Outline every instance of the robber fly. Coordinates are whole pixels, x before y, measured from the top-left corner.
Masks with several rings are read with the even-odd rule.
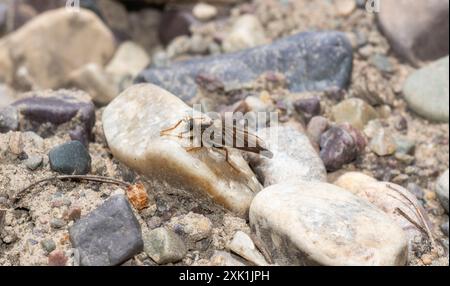
[[[226,162],[236,170],[236,168],[229,162],[229,152],[227,148],[232,148],[251,153],[260,154],[268,158],[273,158],[273,153],[265,147],[264,141],[244,128],[239,128],[234,122],[231,127],[226,125],[224,120],[215,120],[207,119],[203,117],[199,118],[195,118],[191,116],[187,116],[186,118],[179,120],[176,124],[169,128],[165,129],[160,132],[160,136],[174,136],[169,132],[176,129],[184,122],[187,129],[175,136],[179,138],[188,138],[192,144],[194,141],[195,136],[194,132],[198,129],[201,139],[198,146],[185,148],[187,152],[192,152],[197,151],[203,148],[208,147],[218,150],[224,151]],[[212,129],[221,133],[218,137],[214,136],[214,133],[206,134],[204,133]],[[188,137],[183,136],[188,133]]]

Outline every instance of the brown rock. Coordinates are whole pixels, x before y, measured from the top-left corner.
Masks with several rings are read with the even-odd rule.
[[[400,55],[416,65],[423,61],[434,60],[449,54],[449,6],[448,1],[436,0],[416,1],[412,2],[407,0],[397,0],[395,1],[383,1],[378,14],[379,26],[389,40],[394,50]]]

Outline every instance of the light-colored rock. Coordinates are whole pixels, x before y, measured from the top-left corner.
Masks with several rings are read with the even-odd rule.
[[[377,14],[379,23],[382,31],[389,40],[392,47],[399,55],[407,59],[412,63],[417,65],[424,61],[434,60],[449,54],[449,1],[435,0],[417,1],[412,5],[410,0],[397,0],[395,1],[382,1],[379,6],[380,10]]]
[[[241,231],[235,232],[235,234],[231,242],[227,246],[229,250],[235,253],[256,265],[257,266],[267,266],[268,264],[264,257],[257,249],[251,238],[245,233]]]
[[[172,94],[152,84],[138,84],[127,89],[105,108],[103,115],[103,126],[106,139],[113,154],[117,159],[149,178],[158,182],[167,183],[172,187],[207,195],[220,204],[242,216],[246,216],[249,207],[255,193],[261,190],[261,186],[240,153],[235,150],[229,150],[229,162],[226,162],[223,152],[219,152],[208,148],[203,148],[194,152],[188,152],[184,147],[193,146],[184,140],[167,136],[160,136],[160,131],[169,128],[188,115],[192,113],[192,109],[181,100]],[[171,131],[175,135],[186,130],[186,124],[181,124],[178,128]]]
[[[115,48],[115,41],[113,35],[97,16],[90,11],[82,9],[78,12],[69,11],[62,8],[43,13],[33,19],[18,30],[4,38],[0,42],[0,78],[7,83],[23,84],[17,77],[26,78],[29,86],[37,88],[56,88],[65,83],[69,74],[75,70],[91,62],[103,66],[113,55]]]
[[[116,85],[119,91],[122,91],[132,85],[134,79],[140,71],[141,72],[150,62],[150,58],[145,50],[140,46],[133,42],[130,41],[122,43],[118,48],[117,51],[114,56],[114,57],[106,67],[106,72],[113,77]]]
[[[174,231],[180,232],[186,235],[189,240],[193,242],[197,242],[210,236],[213,228],[212,222],[206,217],[200,214],[195,213],[191,212],[186,215],[175,217],[174,216],[166,226]]]
[[[343,123],[347,122],[357,129],[362,130],[367,123],[372,120],[378,117],[376,110],[363,100],[358,98],[350,98],[343,101],[337,105],[332,108],[332,113],[334,120],[338,123]]]
[[[0,84],[0,108],[7,106],[15,101],[16,99],[14,91],[6,85],[2,84]]]
[[[385,156],[394,154],[396,151],[396,145],[393,137],[388,133],[386,129],[380,128],[374,135],[369,144],[370,149],[374,152],[379,156]]]
[[[441,202],[442,205],[447,212],[448,214],[449,210],[449,170],[448,170],[442,174],[438,180],[436,188],[436,190],[438,197]]]
[[[106,74],[103,68],[97,64],[91,63],[71,73],[68,80],[68,85],[73,86],[82,90],[86,91],[91,97],[94,102],[101,105],[106,105],[111,101],[119,94],[118,89],[114,84],[112,77]]]
[[[196,18],[200,20],[205,21],[209,20],[213,18],[217,15],[218,11],[216,7],[215,6],[204,3],[199,3],[195,5],[193,9],[193,14]]]
[[[418,114],[428,119],[438,121],[449,122],[449,57],[447,56],[411,74],[406,81],[403,90],[404,97],[411,109]]]
[[[177,262],[183,259],[187,252],[186,246],[181,239],[177,234],[171,231],[164,228],[157,228],[143,235],[144,246],[144,250],[150,258],[159,264],[164,264]]]
[[[266,44],[268,40],[262,25],[256,16],[250,14],[246,14],[239,17],[234,24],[230,32],[224,40],[223,47],[226,52],[232,52],[261,45]]]
[[[326,170],[321,159],[311,144],[308,137],[294,128],[289,126],[280,126],[278,127],[269,127],[258,131],[257,135],[265,142],[268,148],[274,155],[271,159],[263,156],[248,154],[250,164],[264,186],[268,186],[279,183],[291,182],[293,183],[305,180],[308,181],[326,181]]]
[[[336,0],[335,3],[338,14],[342,16],[349,16],[356,8],[356,0]]]
[[[399,209],[409,217],[420,223],[420,220],[415,210],[415,206],[421,207],[415,196],[401,186],[386,182],[380,182],[369,176],[362,173],[354,172],[348,172],[337,179],[334,184],[347,190],[359,197],[371,203],[387,214],[391,218],[404,230],[410,243],[414,241],[416,236],[422,237],[423,233],[413,224],[396,210]],[[425,211],[422,208],[422,212],[426,215]]]
[[[210,258],[210,266],[246,266],[244,263],[237,258],[231,255],[230,253],[222,251],[215,251],[214,255]]]
[[[407,258],[407,243],[404,232],[385,214],[374,206],[357,197],[344,189],[326,183],[316,182],[305,182],[300,184],[278,184],[265,189],[258,194],[253,201],[250,210],[250,224],[256,235],[262,240],[275,263],[282,265],[405,265]]]

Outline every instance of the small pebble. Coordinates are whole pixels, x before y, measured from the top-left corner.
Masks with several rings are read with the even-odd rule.
[[[88,151],[82,143],[78,141],[72,141],[58,146],[52,149],[49,154],[50,165],[52,170],[63,174],[74,175],[84,175],[90,172],[91,166],[91,158]]]
[[[50,226],[55,229],[60,229],[66,226],[66,222],[65,221],[61,219],[55,218],[50,221]]]
[[[49,254],[48,259],[48,265],[51,266],[65,266],[68,260],[63,251],[57,250],[55,250]]]
[[[56,249],[56,245],[53,239],[44,239],[46,240],[42,240],[41,243],[40,243],[44,251],[48,254],[55,250]]]
[[[440,226],[443,233],[448,237],[449,235],[449,219],[447,218],[445,222]]]
[[[43,160],[42,156],[38,155],[30,155],[24,162],[25,166],[29,169],[33,171],[40,167],[42,164]]]

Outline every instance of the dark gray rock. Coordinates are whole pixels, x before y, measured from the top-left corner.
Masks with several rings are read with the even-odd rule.
[[[90,155],[88,151],[82,143],[78,141],[70,141],[72,142],[65,143],[54,148],[49,152],[49,157],[50,165],[52,170],[60,173],[67,174],[83,175],[89,173],[91,169],[91,159]]]
[[[135,216],[127,199],[124,195],[117,195],[110,198],[99,207],[86,216],[77,221],[69,230],[70,237],[73,247],[79,251],[80,257],[80,265],[85,266],[111,266],[121,264],[139,253],[143,250],[143,244],[140,226]]]
[[[325,132],[321,135],[320,144],[321,151],[320,152],[320,156],[326,167],[328,171],[335,171],[341,168],[342,166],[355,160],[358,154],[358,148],[356,143],[354,139],[350,133],[343,128],[339,127],[332,127]]]
[[[215,83],[219,83],[226,90],[237,89],[255,80],[259,76],[267,72],[278,72],[284,74],[287,80],[289,91],[296,92],[322,90],[333,88],[345,88],[349,82],[352,66],[352,48],[344,34],[337,32],[306,32],[287,37],[271,44],[234,53],[191,60],[176,63],[164,68],[150,68],[142,72],[136,79],[137,83],[147,82],[155,84],[166,89],[186,101],[192,99],[197,93],[197,79],[202,78],[213,78]]]
[[[50,226],[55,229],[61,229],[65,227],[66,226],[66,222],[62,219],[55,218],[50,221]]]
[[[59,125],[69,123],[69,129],[74,130],[81,127],[90,139],[95,121],[95,107],[91,100],[89,95],[81,91],[59,90],[57,91],[46,91],[32,92],[24,95],[25,98],[17,101],[10,105],[0,110],[0,132],[5,133],[12,130],[28,131],[32,131],[45,138],[53,135]]]

